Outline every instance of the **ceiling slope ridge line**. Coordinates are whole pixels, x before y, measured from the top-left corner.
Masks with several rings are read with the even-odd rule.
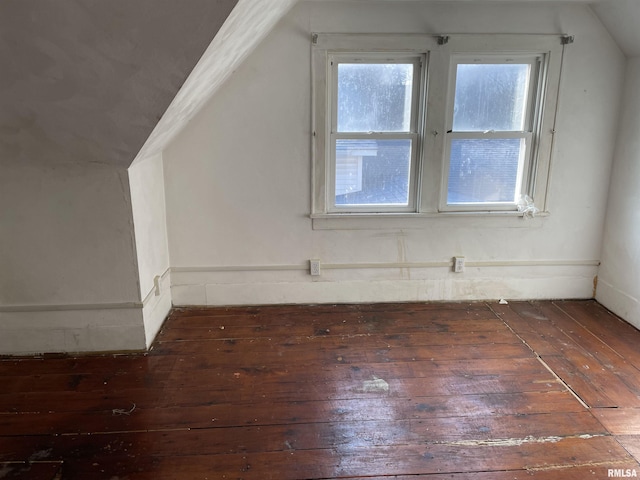
[[[278,22],[299,0],[239,0],[234,8],[178,92],[134,159],[131,165],[162,152],[197,114],[239,66],[271,31]]]

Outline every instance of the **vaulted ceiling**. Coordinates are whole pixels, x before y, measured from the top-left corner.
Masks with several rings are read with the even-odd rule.
[[[0,161],[63,163],[72,162],[90,162],[128,166],[139,154],[142,147],[158,150],[182,126],[232,70],[235,61],[240,61],[296,0],[62,0],[2,0],[0,7]],[[570,0],[590,4],[627,56],[640,55],[640,0]],[[206,50],[205,57],[185,86],[185,81]],[[229,16],[221,35],[212,41]]]

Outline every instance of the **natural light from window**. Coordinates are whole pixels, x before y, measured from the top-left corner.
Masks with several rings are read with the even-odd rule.
[[[447,205],[474,204],[516,204],[521,194],[522,178],[527,160],[530,137],[530,89],[532,69],[531,63],[517,63],[506,60],[499,61],[482,59],[472,63],[457,63],[455,75],[455,86],[448,158]]]
[[[336,95],[335,116],[333,120],[332,145],[334,156],[334,209],[347,208],[408,207],[410,202],[412,162],[415,146],[414,133],[415,128],[414,97],[415,58],[409,63],[381,60],[374,62],[367,59],[360,61],[336,58],[334,62]]]

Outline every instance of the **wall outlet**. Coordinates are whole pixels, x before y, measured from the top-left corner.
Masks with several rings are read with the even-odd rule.
[[[454,257],[453,266],[453,271],[456,273],[461,273],[465,271],[465,258],[463,257]]]
[[[310,269],[310,275],[315,276],[319,276],[321,273],[320,260],[318,259],[312,259],[309,261]]]

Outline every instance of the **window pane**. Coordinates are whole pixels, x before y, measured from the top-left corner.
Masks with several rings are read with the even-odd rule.
[[[413,64],[357,64],[339,63],[338,68],[337,132],[406,132],[410,131],[411,113],[411,101],[413,78]]]
[[[525,127],[527,96],[529,82],[530,64],[459,64],[457,68],[453,126],[453,131],[523,131]]]
[[[453,139],[451,146],[447,196],[447,204],[480,203],[494,203],[505,202],[514,203],[519,195],[518,174],[520,161],[525,151],[525,140],[518,138],[513,139]]]
[[[341,206],[372,205],[409,206],[409,184],[410,176],[411,140],[407,139],[381,140],[340,139],[336,141],[336,160],[335,183],[336,187],[335,204]]]

